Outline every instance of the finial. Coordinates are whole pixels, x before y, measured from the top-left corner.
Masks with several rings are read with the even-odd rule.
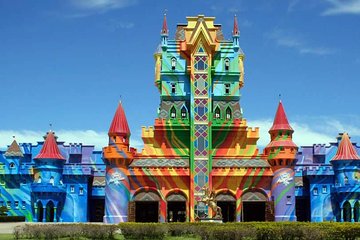
[[[166,34],[167,36],[168,32],[167,24],[166,15],[167,11],[165,8],[164,15],[163,25],[162,27],[161,34]]]
[[[123,103],[122,102],[122,95],[120,95],[119,100],[119,104]]]
[[[234,18],[234,23],[233,32],[233,36],[237,36],[241,33],[239,33],[238,25],[237,16],[235,13]]]
[[[52,132],[52,123],[49,123],[49,128],[50,126],[49,132]]]
[[[12,136],[15,141],[15,135]]]
[[[281,92],[279,95],[279,102],[281,102]]]

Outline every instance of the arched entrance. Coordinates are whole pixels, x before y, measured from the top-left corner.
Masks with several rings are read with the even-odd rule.
[[[354,220],[355,222],[359,222],[359,220],[360,206],[359,201],[357,201],[354,206],[354,214],[353,212],[354,216]]]
[[[46,206],[46,222],[53,222],[54,220],[54,203],[51,201],[50,200]]]
[[[351,212],[351,206],[349,202],[347,200],[343,205],[343,218],[344,222],[351,222],[352,215]]]
[[[135,203],[135,221],[138,222],[158,222],[159,220],[159,206],[160,198],[157,193],[151,192],[141,192],[136,195],[134,199]]]
[[[37,222],[42,222],[43,220],[43,203],[42,205],[41,201],[38,201],[36,205],[37,207]]]
[[[265,213],[267,198],[264,194],[258,191],[254,191],[250,190],[252,191],[248,191],[242,195],[242,220],[243,222],[256,221],[265,221]]]
[[[167,221],[170,222],[185,222],[186,220],[186,197],[179,193],[173,193],[167,197]]]
[[[234,196],[229,193],[221,193],[216,196],[217,205],[222,209],[223,222],[234,222],[236,218],[236,200]]]

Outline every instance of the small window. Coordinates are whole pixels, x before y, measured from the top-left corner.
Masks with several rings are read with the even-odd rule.
[[[176,110],[173,106],[170,111],[170,116],[172,119],[176,118]]]
[[[11,209],[11,201],[7,201],[7,208],[10,209]]]
[[[176,93],[176,84],[175,83],[171,83],[171,93],[174,94]]]
[[[39,175],[37,182],[37,183],[41,183],[42,181],[41,175],[40,177]]]
[[[176,66],[177,60],[174,56],[172,59],[171,57],[171,69],[174,70],[175,70]]]
[[[226,83],[225,86],[225,94],[230,94],[230,83]]]
[[[231,115],[231,109],[228,107],[226,110],[226,120],[230,120],[232,116],[231,117],[232,113]]]
[[[347,176],[345,176],[344,181],[345,184],[349,184],[349,180]]]
[[[19,202],[17,201],[15,201],[15,209],[19,209]]]
[[[220,109],[221,108],[217,107],[215,109],[215,119],[220,119],[220,115],[221,117],[220,113]]]
[[[225,67],[225,71],[229,71],[230,65],[230,61],[227,57],[224,62]]]
[[[324,185],[322,187],[322,193],[327,193],[327,187],[328,186]]]
[[[75,188],[72,184],[70,187],[70,192],[73,193],[75,192]]]
[[[281,166],[283,164],[283,160],[281,159],[279,159],[279,165]]]
[[[54,178],[55,177],[51,176],[49,182],[50,184],[54,186]]]
[[[318,195],[318,188],[316,186],[313,190],[313,195]]]
[[[182,119],[186,119],[187,117],[187,112],[185,106],[183,106],[181,110],[181,117]]]
[[[12,161],[9,165],[10,168],[15,168],[15,163],[13,162]]]
[[[23,210],[26,209],[26,202],[24,201],[22,201],[22,208]]]
[[[291,205],[292,204],[292,200],[291,196],[287,196],[286,199],[287,199],[286,203],[287,205]]]
[[[84,194],[84,190],[83,187],[80,187],[79,190],[79,195],[83,195]]]

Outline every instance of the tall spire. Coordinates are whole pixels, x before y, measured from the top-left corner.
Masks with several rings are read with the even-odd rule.
[[[280,99],[279,104],[277,110],[272,127],[271,128],[269,131],[284,130],[289,130],[293,131],[293,130],[289,123],[281,100]]]
[[[164,13],[164,17],[161,33],[163,35],[168,35],[168,29],[167,24],[166,13]]]
[[[234,24],[233,31],[233,35],[239,36],[240,34],[238,27],[238,23],[236,13],[234,16]]]
[[[360,160],[360,158],[351,142],[349,137],[347,133],[344,133],[342,136],[341,143],[340,141],[339,146],[337,152],[333,158],[331,159],[334,160]]]
[[[126,117],[121,101],[120,101],[114,116],[110,127],[108,132],[109,136],[114,136],[118,135],[123,136],[130,136],[130,131]]]
[[[46,139],[42,148],[40,152],[34,159],[54,159],[65,160],[65,159],[61,154],[56,142],[56,140],[53,132],[51,131],[50,130],[46,137]]]

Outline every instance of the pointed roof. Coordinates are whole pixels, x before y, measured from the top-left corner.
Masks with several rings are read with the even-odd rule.
[[[234,24],[233,31],[233,35],[240,35],[239,29],[238,28],[238,24],[237,17],[235,14],[234,19]]]
[[[166,34],[167,36],[168,32],[167,21],[166,16],[166,12],[164,15],[163,25],[162,26],[161,34]]]
[[[114,116],[108,133],[110,137],[110,135],[115,135],[130,136],[130,131],[126,117],[125,113],[123,109],[121,101],[120,101]]]
[[[46,137],[44,144],[40,152],[34,159],[54,159],[65,160],[65,159],[61,154],[59,148],[58,148],[54,133],[55,132],[50,131],[49,132]]]
[[[293,131],[293,130],[289,123],[283,106],[281,101],[280,99],[279,104],[277,110],[272,127],[271,128],[269,131],[284,130],[289,130]]]
[[[18,144],[15,139],[14,139],[12,143],[7,150],[4,155],[6,157],[23,157],[23,154]]]
[[[360,160],[360,158],[351,142],[349,137],[347,133],[344,133],[342,136],[341,142],[339,144],[338,149],[335,155],[332,159],[333,160]]]

